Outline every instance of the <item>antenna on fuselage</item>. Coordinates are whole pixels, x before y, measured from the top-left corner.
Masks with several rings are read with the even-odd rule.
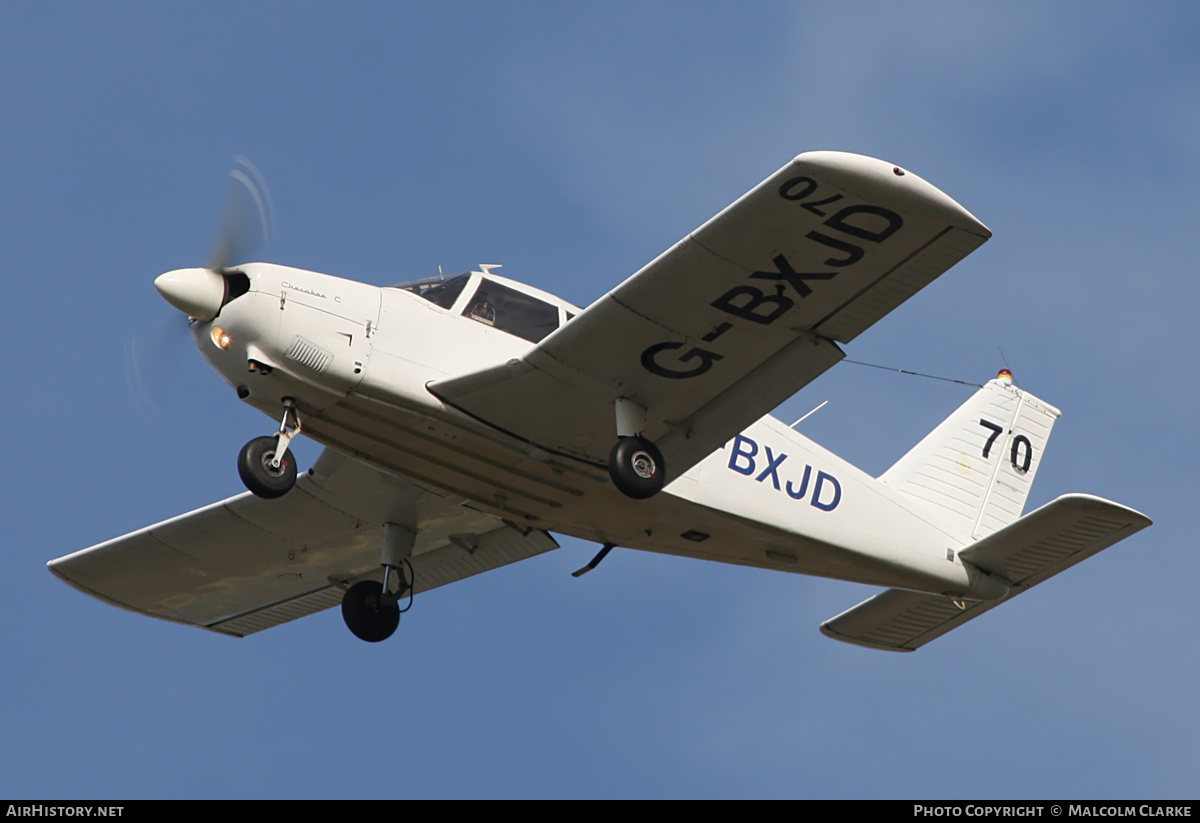
[[[819,410],[830,401],[826,400],[794,422],[788,428],[793,428]]]

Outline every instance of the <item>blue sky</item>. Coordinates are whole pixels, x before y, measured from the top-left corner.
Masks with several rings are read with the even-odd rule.
[[[1197,230],[1200,136],[1199,13],[1186,4],[726,3],[441,3],[7,4],[0,11],[0,229],[4,251],[5,595],[0,601],[0,797],[1197,797],[1200,770],[1195,533]],[[910,656],[873,652],[824,639],[817,625],[872,593],[868,587],[619,550],[586,579],[569,577],[596,549],[566,538],[560,551],[422,596],[393,639],[377,647],[355,641],[332,611],[239,641],[125,613],[72,591],[45,571],[45,561],[241,491],[233,463],[240,444],[272,427],[204,367],[151,285],[159,272],[205,261],[235,153],[250,156],[270,181],[279,229],[267,259],[379,284],[484,264],[585,306],[798,153],[815,148],[865,152],[905,166],[949,192],[995,231],[994,240],[847,347],[850,358],[983,382],[1008,360],[1020,384],[1063,410],[1029,503],[1087,490],[1143,510],[1157,525]],[[804,427],[806,434],[872,473],[880,473],[966,397],[959,387],[842,364],[783,405],[786,420],[830,400]],[[155,411],[139,410],[125,377],[123,349],[135,337],[156,347]]]

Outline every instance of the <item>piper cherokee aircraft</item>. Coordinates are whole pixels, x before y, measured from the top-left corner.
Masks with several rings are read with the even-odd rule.
[[[616,546],[871,584],[888,589],[822,624],[827,636],[880,650],[912,651],[1151,523],[1133,509],[1090,495],[1069,494],[1021,516],[1059,410],[1017,387],[1007,370],[986,384],[879,478],[870,477],[767,413],[844,357],[842,347],[990,238],[990,230],[938,188],[898,166],[862,156],[824,151],[800,155],[586,309],[497,275],[491,267],[381,287],[265,262],[178,269],[154,281],[163,298],[187,316],[197,349],[244,401],[280,422],[276,432],[247,442],[236,462],[248,492],[52,561],[49,570],[86,594],[136,612],[240,637],[338,605],[352,633],[372,643],[390,637],[415,594],[554,549],[556,532],[603,545],[587,572]],[[303,431],[326,449],[300,478],[288,444]]]

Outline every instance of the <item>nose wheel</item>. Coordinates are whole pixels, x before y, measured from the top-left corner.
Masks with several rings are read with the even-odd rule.
[[[287,493],[296,482],[297,472],[295,460],[290,450],[286,450],[280,459],[276,461],[278,442],[276,436],[262,436],[249,441],[240,451],[237,462],[239,475],[247,489],[259,497],[267,499],[275,499]]]
[[[288,447],[292,439],[301,432],[301,426],[294,402],[291,398],[284,398],[284,412],[279,431],[274,435],[255,438],[244,445],[238,456],[237,464],[239,475],[247,489],[257,496],[266,499],[273,499],[283,496],[294,486],[297,476],[296,462]]]

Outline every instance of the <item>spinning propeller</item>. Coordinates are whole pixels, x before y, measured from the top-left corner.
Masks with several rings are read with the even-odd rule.
[[[205,267],[173,270],[157,277],[154,286],[165,300],[189,318],[211,321],[231,295],[231,276],[239,273],[235,265],[247,261],[270,241],[273,231],[273,207],[265,178],[246,157],[236,156],[230,173],[230,188],[217,233]],[[152,417],[160,413],[161,398],[170,392],[162,390],[162,383],[176,371],[186,335],[177,333],[186,329],[176,314],[159,322],[151,329],[137,336],[126,345],[125,362],[128,381],[136,403],[145,416]]]
[[[219,231],[205,267],[174,270],[161,275],[155,281],[155,287],[166,301],[189,317],[204,321],[213,320],[227,299],[230,286],[229,275],[238,273],[233,264],[242,262],[269,242],[272,233],[273,209],[265,179],[253,164],[245,157],[237,156],[230,172],[231,188]]]

